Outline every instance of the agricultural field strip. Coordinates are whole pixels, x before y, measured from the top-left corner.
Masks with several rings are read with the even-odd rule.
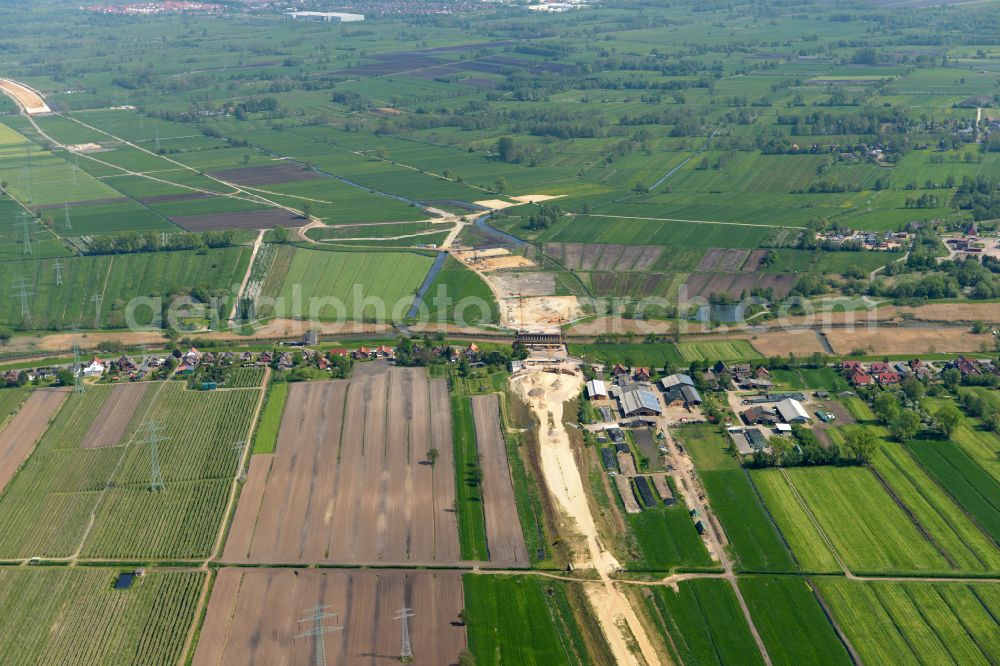
[[[352,381],[293,385],[281,426],[276,454],[264,489],[264,499],[243,495],[223,559],[234,562],[268,562],[392,563],[405,566],[415,562],[459,562],[457,519],[447,509],[454,501],[454,478],[449,405],[442,380],[428,380],[423,370],[379,369],[362,376],[357,370]],[[439,453],[433,464],[424,458],[432,447]],[[378,487],[378,493],[363,493],[364,488]],[[354,535],[341,540],[337,535]],[[386,409],[390,403],[399,409]]]
[[[69,394],[67,390],[44,389],[34,391],[0,433],[0,494],[4,490],[33,450],[36,444],[46,431],[50,423],[64,403]]]
[[[181,188],[202,193],[236,199],[247,199],[238,195],[245,194],[252,201],[265,204],[271,207],[285,210],[298,216],[302,211],[272,201],[262,196],[250,192],[239,186],[199,172],[194,168],[165,156],[157,154],[132,142],[126,140],[67,115],[55,114],[79,124],[93,131],[99,132],[116,140],[127,146],[164,160],[181,168],[217,182],[234,190],[234,193],[219,193],[188,185],[184,185],[148,175],[149,172],[136,172],[98,159],[90,155],[83,154],[84,157],[102,165],[116,169],[133,176],[137,176]],[[55,145],[61,146],[60,142],[54,140],[41,129],[34,120],[30,119],[32,124],[37,132]]]
[[[613,215],[591,213],[586,216],[591,217],[632,220],[675,222],[679,222],[730,226],[753,227],[765,227],[783,229],[806,229],[803,227],[790,225],[756,224],[726,221],[714,221],[672,218]]]
[[[484,396],[473,396],[471,400],[478,452],[484,468],[482,492],[486,522],[487,544],[490,562],[531,565],[517,512],[512,479],[508,465],[506,445],[500,420],[499,401],[497,393]]]
[[[308,640],[288,640],[304,628],[298,621],[301,609],[321,604],[328,605],[339,614],[336,624],[343,626],[344,630],[327,638],[327,649],[333,664],[376,663],[373,655],[399,654],[399,626],[392,618],[392,611],[404,605],[414,611],[421,630],[412,632],[414,663],[432,665],[454,663],[466,643],[465,626],[459,619],[463,604],[461,573],[447,571],[333,570],[273,568],[223,568],[219,573],[193,658],[194,666],[259,663],[266,664],[309,663],[313,656],[313,642]]]
[[[906,511],[935,544],[955,568],[969,570],[1000,571],[1000,553],[995,542],[989,537],[938,487],[933,479],[927,477],[905,450],[888,444],[882,446],[881,453],[873,462],[872,466],[880,480],[886,485],[894,499],[905,507]]]
[[[135,431],[129,440],[121,446],[121,454],[118,459],[108,478],[107,482],[103,484],[96,501],[91,512],[91,518],[80,540],[78,547],[70,556],[63,558],[49,558],[55,561],[66,561],[75,562],[80,559],[80,555],[95,524],[96,517],[107,496],[109,489],[114,486],[113,482],[124,465],[131,446],[136,443],[136,437],[139,431]],[[148,398],[142,418],[133,422],[143,422],[157,403],[157,399],[165,387],[170,385],[170,381],[162,381],[154,393]],[[244,446],[244,455],[249,447]],[[242,389],[252,391],[257,389]]]

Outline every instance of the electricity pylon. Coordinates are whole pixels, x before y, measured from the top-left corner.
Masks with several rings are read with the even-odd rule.
[[[167,440],[163,433],[164,427],[160,422],[148,421],[142,427],[143,438],[150,448],[151,463],[150,472],[150,485],[149,487],[151,492],[160,492],[164,491],[164,482],[161,471],[158,453],[158,444]]]
[[[57,286],[62,286],[63,284],[62,270],[63,266],[60,259],[56,259],[54,264],[55,274],[55,282]]]
[[[19,297],[21,305],[21,315],[24,322],[30,325],[31,321],[29,297],[36,294],[25,278],[19,276],[12,285],[12,290],[17,297]]]
[[[401,648],[400,657],[402,661],[407,662],[412,661],[413,657],[409,631],[409,618],[415,617],[415,613],[404,605],[395,614],[393,619],[401,622]]]
[[[23,234],[23,253],[28,255],[32,254],[32,243],[31,239],[32,233],[32,224],[29,220],[27,215],[23,213],[19,214],[18,225],[22,228]]]
[[[314,607],[303,612],[310,614],[299,620],[299,624],[310,622],[314,624],[314,627],[295,636],[293,638],[315,637],[313,662],[315,666],[326,666],[325,634],[343,630],[344,626],[326,626],[323,621],[328,618],[337,618],[339,614],[329,612],[330,605],[322,605],[318,604]]]

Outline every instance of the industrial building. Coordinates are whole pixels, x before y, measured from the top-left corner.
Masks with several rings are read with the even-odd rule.
[[[621,410],[626,417],[639,416],[660,416],[663,410],[657,395],[646,388],[633,385],[619,392],[618,398]]]
[[[285,12],[285,16],[297,20],[306,20],[318,22],[346,23],[364,21],[365,18],[363,14],[357,14],[338,12],[298,11]]]

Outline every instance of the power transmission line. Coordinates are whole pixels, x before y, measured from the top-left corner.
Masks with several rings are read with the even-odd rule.
[[[406,608],[405,604],[396,612],[393,619],[401,622],[401,648],[400,657],[402,661],[407,662],[412,661],[413,657],[409,631],[409,618],[416,617],[411,608]]]
[[[306,623],[313,623],[314,627],[295,636],[294,639],[309,637],[315,637],[313,661],[314,666],[326,666],[325,634],[343,630],[344,626],[326,626],[323,621],[328,618],[337,618],[338,614],[327,611],[333,606],[318,604],[312,608],[303,611],[307,616],[299,620],[299,624]]]
[[[83,370],[81,362],[80,349],[78,344],[75,341],[73,345],[74,365],[75,370],[74,375],[74,393],[81,393],[85,392],[85,384],[83,383],[81,375]]]

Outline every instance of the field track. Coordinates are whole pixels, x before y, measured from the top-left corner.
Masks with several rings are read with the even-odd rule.
[[[490,561],[514,565],[530,565],[529,558],[517,512],[511,476],[507,458],[506,445],[501,427],[498,395],[472,396],[471,401],[476,431],[476,440],[483,471],[483,497],[488,549]]]
[[[120,384],[114,387],[87,432],[81,444],[81,448],[87,449],[108,447],[119,444],[135,412],[142,400],[150,383],[145,381],[136,383]]]
[[[404,604],[416,614],[410,621],[414,663],[432,666],[455,663],[467,640],[458,616],[464,605],[461,576],[458,572],[341,572],[332,570],[250,569],[227,568],[219,572],[193,662],[194,666],[243,666],[247,664],[292,665],[312,663],[315,639],[292,637],[315,626],[313,622],[298,623],[316,605],[330,605],[325,610],[338,616],[324,621],[325,627],[342,626],[343,630],[325,635],[327,663],[372,666],[399,662],[400,627],[392,615]]]
[[[223,558],[228,562],[283,563],[391,564],[456,563],[460,558],[456,516],[452,509],[455,498],[450,413],[445,380],[428,381],[424,369],[391,369],[378,362],[356,367],[352,381],[302,383],[291,386],[273,460],[253,458]],[[431,465],[426,456],[431,447],[439,451],[435,465]]]
[[[69,395],[69,391],[41,389],[34,391],[17,413],[0,434],[0,491],[4,490],[17,471],[33,450],[35,445],[47,429],[50,422]]]

